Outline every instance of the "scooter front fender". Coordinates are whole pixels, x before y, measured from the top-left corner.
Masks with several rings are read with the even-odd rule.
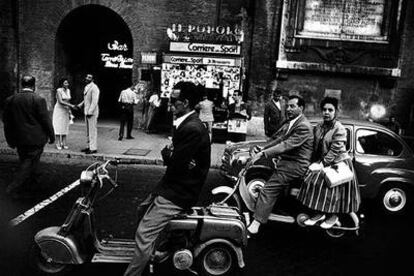
[[[222,194],[225,193],[223,194],[229,195],[233,192],[233,188],[232,188],[228,186],[221,186],[214,188],[211,192],[213,195]]]
[[[72,235],[64,236],[58,234],[60,227],[55,226],[46,228],[40,231],[35,235],[34,239],[36,243],[39,247],[44,258],[56,263],[71,264],[83,264],[86,260],[86,256],[82,256],[77,242]]]

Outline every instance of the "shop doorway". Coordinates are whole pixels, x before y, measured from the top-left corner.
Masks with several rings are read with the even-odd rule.
[[[94,74],[95,80],[101,91],[99,105],[101,119],[116,119],[119,115],[117,101],[121,90],[126,88],[131,85],[132,77],[133,53],[132,35],[127,25],[119,15],[108,8],[98,5],[87,5],[78,8],[69,13],[61,23],[57,31],[55,61],[55,84],[63,77],[67,77],[71,84],[72,99],[74,103],[82,102],[85,75],[90,72]]]

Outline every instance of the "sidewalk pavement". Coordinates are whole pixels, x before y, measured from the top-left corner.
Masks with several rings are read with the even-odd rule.
[[[130,140],[124,139],[118,142],[119,123],[116,121],[98,121],[98,153],[90,155],[82,153],[81,150],[87,147],[86,141],[85,122],[78,120],[70,126],[69,134],[67,138],[68,150],[57,150],[54,144],[46,144],[43,156],[55,158],[78,158],[91,160],[102,160],[119,158],[133,160],[139,164],[163,165],[161,151],[164,146],[170,143],[167,134],[148,134],[139,129],[133,129],[132,136],[136,139]],[[211,168],[219,168],[221,164],[221,158],[226,144],[212,143]],[[16,151],[8,146],[5,139],[2,120],[0,120],[0,159],[3,154],[15,155]],[[265,136],[248,134],[246,140],[264,139]]]

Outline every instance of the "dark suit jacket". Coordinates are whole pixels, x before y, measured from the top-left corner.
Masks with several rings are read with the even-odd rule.
[[[11,96],[6,99],[3,117],[5,135],[7,142],[11,147],[32,146],[44,146],[48,140],[54,141],[54,132],[51,120],[49,116],[45,99],[36,94],[31,90],[24,89],[18,94]]]
[[[300,116],[287,133],[289,125],[289,121],[286,121],[273,137],[277,137],[265,145],[263,149],[265,156],[270,158],[279,157],[281,158],[277,165],[278,171],[282,171],[301,174],[304,173],[309,165],[313,150],[313,143],[314,139],[313,132],[313,128],[309,121],[305,118],[304,114]]]
[[[168,199],[178,206],[186,209],[195,205],[197,201],[208,172],[210,167],[211,151],[210,139],[207,128],[203,125],[195,112],[183,121],[175,131],[172,139],[173,149],[171,157],[165,161],[167,165],[167,169],[165,175],[156,189],[155,193]]]
[[[285,117],[285,106],[283,102],[281,100],[280,103],[281,109],[278,108],[273,100],[271,100],[265,104],[264,113],[264,127],[266,136],[271,137],[281,126],[284,122],[286,118]]]

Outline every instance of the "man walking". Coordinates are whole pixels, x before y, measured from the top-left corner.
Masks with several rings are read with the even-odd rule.
[[[29,188],[33,188],[37,181],[36,174],[41,155],[48,140],[50,144],[53,144],[55,139],[54,132],[51,120],[49,116],[45,99],[34,93],[35,89],[35,77],[27,75],[23,77],[21,82],[22,90],[18,93],[6,99],[5,104],[3,117],[5,138],[8,144],[11,148],[17,148],[20,164],[19,168],[11,184],[7,187],[6,192],[13,196],[17,196],[17,192],[22,189],[24,185],[30,185]]]
[[[253,221],[247,229],[252,234],[256,234],[261,224],[266,223],[274,205],[284,193],[292,181],[303,176],[309,166],[313,148],[313,129],[310,123],[305,117],[303,113],[305,103],[303,99],[296,95],[291,95],[287,105],[287,114],[288,120],[274,135],[275,139],[267,143],[259,153],[254,158],[259,158],[263,156],[269,158],[278,158],[277,168],[261,190],[256,204]]]
[[[141,276],[148,261],[155,242],[160,233],[174,216],[192,207],[197,201],[208,172],[210,165],[210,157],[211,151],[209,135],[207,128],[203,125],[194,109],[198,101],[195,84],[189,82],[177,83],[174,91],[171,96],[171,109],[176,118],[174,122],[175,129],[172,140],[172,145],[164,148],[162,152],[164,162],[167,166],[166,172],[159,184],[152,194],[153,199],[144,216],[139,223],[135,236],[135,254],[124,275],[129,276]]]
[[[282,91],[277,87],[272,94],[272,98],[265,104],[264,111],[264,123],[265,135],[270,138],[281,126],[285,120],[285,112],[286,110],[285,105],[281,98]]]
[[[120,127],[119,132],[119,136],[118,140],[122,141],[124,134],[125,123],[127,127],[127,135],[126,139],[134,139],[131,134],[133,125],[134,113],[134,107],[138,102],[138,98],[136,92],[136,87],[133,85],[128,88],[122,91],[118,100],[121,106]]]
[[[89,154],[97,153],[97,121],[99,113],[99,108],[98,103],[99,99],[100,91],[97,85],[93,81],[93,74],[87,74],[85,79],[86,85],[84,89],[84,99],[78,106],[79,108],[84,107],[84,112],[86,125],[86,129],[87,141],[88,147],[81,151]]]

